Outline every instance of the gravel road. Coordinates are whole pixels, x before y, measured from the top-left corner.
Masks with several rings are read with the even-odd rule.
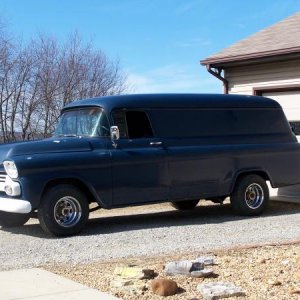
[[[150,255],[148,256],[188,251],[205,251],[216,250],[232,246],[262,244],[284,242],[300,240],[300,205],[275,202],[271,202],[269,209],[262,217],[245,218],[234,216],[229,205],[208,205],[200,203],[193,211],[176,211],[167,204],[111,210],[107,211],[103,210],[92,213],[91,218],[83,232],[77,236],[66,238],[47,238],[41,229],[36,220],[31,220],[25,226],[8,230],[0,229],[0,271],[19,268],[39,266],[51,263],[62,263],[66,264],[81,263],[135,256]]]

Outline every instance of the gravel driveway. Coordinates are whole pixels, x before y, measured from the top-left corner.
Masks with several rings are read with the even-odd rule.
[[[67,238],[47,238],[42,231],[36,220],[32,220],[23,227],[6,230],[0,230],[0,270],[38,266],[50,263],[67,263],[88,262],[134,256],[164,254],[182,251],[204,251],[215,250],[231,246],[286,242],[300,239],[300,205],[275,202],[271,202],[269,209],[263,216],[259,217],[244,218],[233,215],[229,205],[206,205],[201,203],[193,211],[176,211],[167,204],[119,209],[109,211],[101,210],[91,214],[91,219],[86,227],[80,235]]]

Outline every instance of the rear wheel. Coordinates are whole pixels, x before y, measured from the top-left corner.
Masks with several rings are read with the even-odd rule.
[[[41,226],[46,233],[56,236],[66,236],[78,233],[85,225],[88,219],[89,213],[89,206],[85,194],[74,186],[65,184],[53,187],[45,193],[38,211],[38,216]]]
[[[184,201],[177,201],[171,202],[171,205],[175,208],[179,210],[190,210],[195,208],[199,202],[199,200],[188,200]]]
[[[235,212],[240,215],[245,215],[249,216],[260,215],[264,211],[268,204],[269,200],[269,191],[266,183],[264,179],[257,175],[247,175],[240,178],[236,183],[236,185],[230,199],[231,200],[231,204]]]
[[[0,211],[0,226],[4,228],[5,227],[16,227],[24,225],[30,218],[30,214],[25,214],[11,213]]]

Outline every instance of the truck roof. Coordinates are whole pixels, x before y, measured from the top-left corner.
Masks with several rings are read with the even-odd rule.
[[[63,108],[66,109],[81,107],[99,106],[107,110],[126,108],[134,109],[143,108],[143,109],[148,108],[280,108],[280,105],[275,101],[271,99],[259,96],[237,95],[211,94],[130,94],[126,95],[105,96],[81,100],[72,102]]]

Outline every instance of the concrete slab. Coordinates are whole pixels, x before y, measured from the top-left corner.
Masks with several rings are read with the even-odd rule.
[[[270,199],[272,201],[285,202],[289,203],[300,204],[300,199],[299,197],[295,197],[285,196],[279,195],[281,196],[271,196]]]
[[[299,184],[297,185],[279,188],[272,188],[270,182],[267,182],[267,184],[269,188],[270,200],[272,201],[276,201],[292,203],[296,203],[300,204],[300,186]]]
[[[46,300],[58,300],[62,299],[67,300],[80,300],[84,299],[95,300],[117,300],[118,298],[101,292],[70,280],[63,277],[41,269],[33,268],[31,269],[25,269],[0,272],[0,300],[19,300],[23,299]]]

